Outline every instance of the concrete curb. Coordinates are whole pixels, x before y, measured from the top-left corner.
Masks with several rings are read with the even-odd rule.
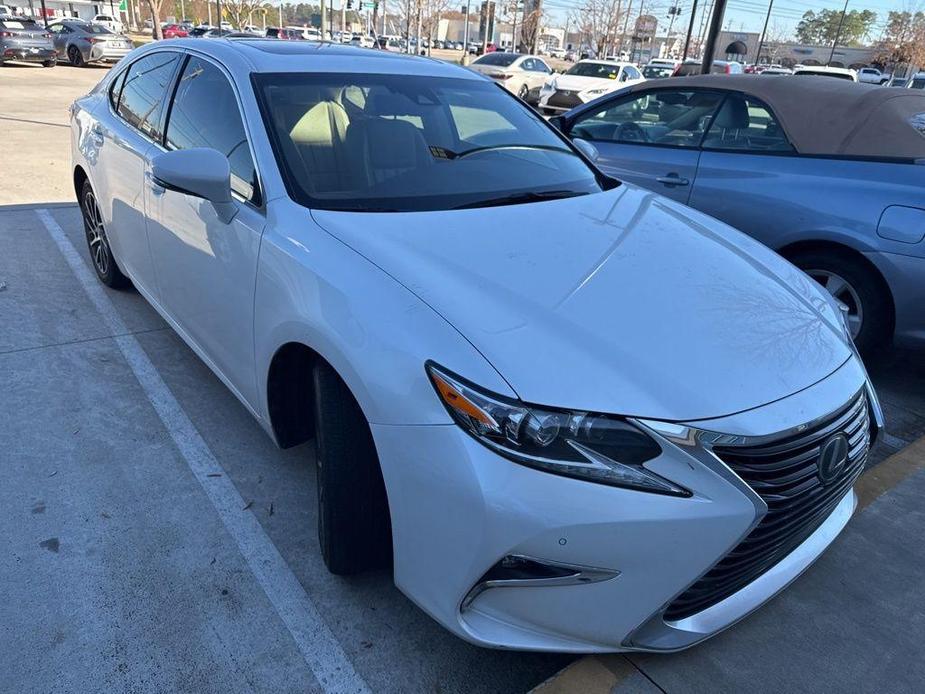
[[[611,694],[618,685],[637,670],[623,654],[586,656],[575,661],[533,689],[530,694]],[[898,485],[910,476],[925,467],[925,435],[892,455],[880,464],[864,472],[855,485],[859,501],[856,513],[860,513],[878,498]]]

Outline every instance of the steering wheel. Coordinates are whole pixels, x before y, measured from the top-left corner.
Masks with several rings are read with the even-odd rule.
[[[648,136],[643,128],[636,123],[632,122],[626,122],[619,125],[614,134],[614,140],[621,142],[649,142]]]

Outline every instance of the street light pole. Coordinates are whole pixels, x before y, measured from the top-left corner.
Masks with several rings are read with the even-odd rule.
[[[770,0],[766,18],[755,58],[755,65],[757,66],[760,61],[761,52],[765,41],[767,29],[773,6],[773,0]]]
[[[690,44],[697,8],[697,0],[693,0],[690,19],[683,51],[682,61],[687,59],[689,50]]]
[[[717,39],[722,27],[722,23],[727,1],[728,0],[715,0],[710,25],[703,57],[701,74],[710,74],[714,57]]]
[[[846,14],[849,0],[845,0],[845,4],[840,19],[831,51],[829,60],[826,65],[830,65],[834,57],[834,53],[840,37]]]

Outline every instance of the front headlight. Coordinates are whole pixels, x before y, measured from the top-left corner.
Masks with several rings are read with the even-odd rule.
[[[690,496],[688,491],[645,469],[643,463],[656,457],[662,452],[658,443],[646,433],[619,417],[575,411],[565,411],[537,407],[490,393],[428,361],[427,372],[441,400],[456,423],[477,440],[493,451],[515,462],[548,472],[604,484],[678,496]]]

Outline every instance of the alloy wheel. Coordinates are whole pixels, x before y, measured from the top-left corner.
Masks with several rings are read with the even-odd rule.
[[[863,305],[856,289],[843,277],[829,270],[813,269],[807,269],[806,273],[829,292],[832,296],[848,307],[847,320],[852,339],[857,338],[863,324],[864,316]]]
[[[82,206],[85,226],[92,260],[99,274],[105,276],[109,272],[110,254],[109,247],[97,202],[92,192],[88,190],[85,193]]]

